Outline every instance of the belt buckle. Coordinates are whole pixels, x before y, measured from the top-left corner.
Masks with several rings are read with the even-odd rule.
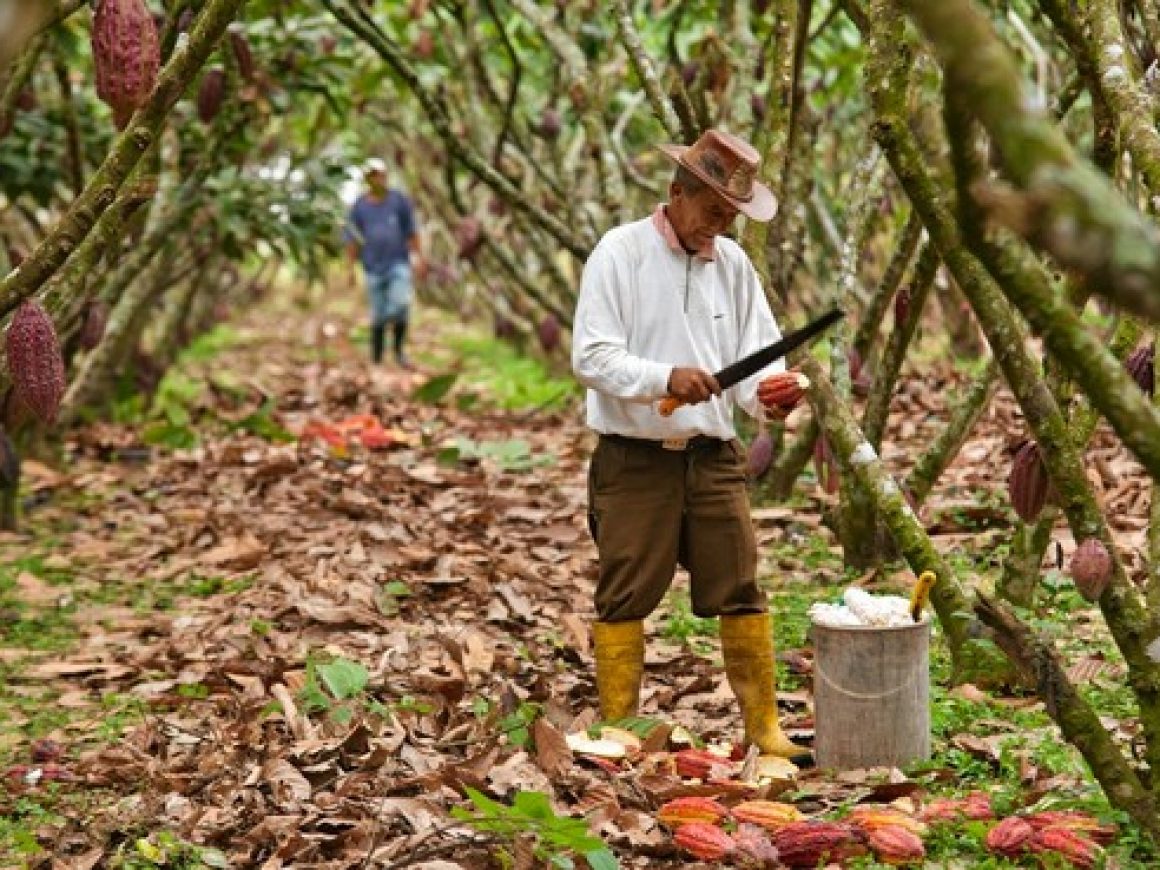
[[[683,451],[687,448],[689,439],[687,438],[670,438],[668,439],[664,439],[661,443],[663,449],[674,451]]]

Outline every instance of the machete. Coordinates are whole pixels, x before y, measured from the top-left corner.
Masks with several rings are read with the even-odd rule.
[[[749,355],[713,374],[722,391],[726,390],[782,357],[820,333],[845,315],[840,309],[835,309],[798,330],[788,334],[772,344]],[[668,417],[685,403],[673,396],[665,396],[658,404],[658,412],[661,416]]]

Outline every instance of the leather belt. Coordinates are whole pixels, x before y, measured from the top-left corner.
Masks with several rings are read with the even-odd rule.
[[[680,451],[720,447],[728,443],[727,440],[705,435],[698,435],[686,438],[675,438],[659,440],[639,438],[616,434],[601,434],[601,438],[610,442],[629,446],[644,447],[674,451]]]

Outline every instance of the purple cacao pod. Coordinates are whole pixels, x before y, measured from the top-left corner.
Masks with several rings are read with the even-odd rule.
[[[560,134],[562,130],[562,122],[560,114],[555,108],[546,108],[541,118],[539,124],[539,130],[542,136],[549,140],[555,140]]]
[[[107,303],[100,299],[93,299],[86,308],[84,318],[79,332],[78,339],[81,349],[91,350],[99,344],[105,332],[109,311]]]
[[[1052,489],[1047,471],[1042,459],[1039,446],[1034,440],[1025,440],[1015,453],[1008,481],[1009,494],[1013,508],[1022,520],[1027,523],[1035,522],[1046,503]]]
[[[501,314],[496,314],[494,320],[494,337],[501,340],[511,340],[515,338],[517,334],[516,328],[513,322],[507,317]]]
[[[5,346],[9,373],[13,382],[14,396],[42,422],[50,423],[55,419],[65,388],[65,370],[59,342],[52,319],[38,301],[28,300],[21,304],[14,314],[7,330]]]
[[[226,75],[224,70],[220,68],[214,68],[207,71],[204,75],[197,96],[197,110],[200,120],[206,124],[210,124],[218,114],[224,101],[225,93]]]
[[[748,451],[746,470],[748,477],[755,479],[759,478],[767,472],[773,457],[773,441],[769,431],[761,431],[751,444]]]
[[[117,129],[124,129],[135,110],[145,103],[154,87],[160,64],[160,45],[156,24],[144,0],[101,0],[94,15],[91,35],[98,96],[112,108]]]
[[[238,66],[238,70],[241,77],[245,82],[253,82],[256,70],[253,53],[245,34],[232,30],[228,33],[230,45]]]
[[[1072,556],[1069,566],[1069,572],[1080,594],[1090,602],[1097,602],[1107,587],[1112,575],[1113,566],[1111,557],[1104,544],[1098,538],[1087,538],[1081,542]]]
[[[1152,396],[1154,388],[1154,345],[1150,345],[1137,347],[1125,360],[1125,368],[1133,379],[1148,396]]]
[[[540,344],[543,350],[549,354],[560,345],[561,329],[557,318],[553,313],[548,313],[542,318],[537,331]]]
[[[817,478],[823,489],[828,494],[833,494],[838,491],[840,484],[839,467],[826,438],[820,434],[814,444],[814,461]]]

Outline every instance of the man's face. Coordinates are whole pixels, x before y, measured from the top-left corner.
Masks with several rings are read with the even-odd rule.
[[[366,173],[366,181],[369,188],[376,193],[382,193],[386,188],[386,174],[380,171],[374,170]]]
[[[670,185],[670,196],[668,212],[669,219],[678,237],[687,249],[696,251],[710,244],[714,237],[725,233],[732,227],[739,210],[719,196],[709,187],[704,188],[691,197],[678,182]]]

